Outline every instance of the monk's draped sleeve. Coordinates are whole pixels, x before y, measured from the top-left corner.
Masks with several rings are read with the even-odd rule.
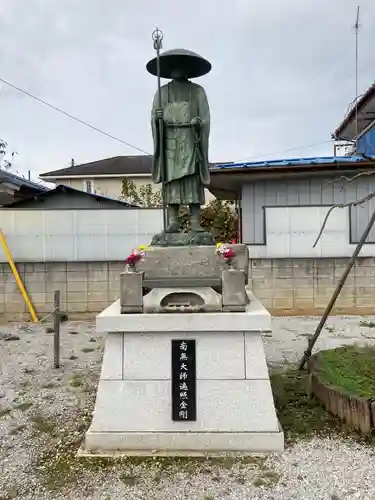
[[[209,185],[210,181],[209,168],[208,151],[209,145],[210,123],[210,113],[208,101],[206,93],[203,87],[199,86],[197,90],[198,92],[198,115],[201,121],[201,139],[200,144],[202,161],[200,163],[199,167],[201,182],[205,185]]]

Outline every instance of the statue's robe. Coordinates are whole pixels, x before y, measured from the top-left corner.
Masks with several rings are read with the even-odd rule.
[[[210,179],[208,157],[208,150],[210,126],[210,112],[205,90],[200,86],[187,80],[174,80],[161,87],[161,99],[164,112],[163,128],[164,144],[164,173],[162,169],[160,152],[162,146],[160,142],[159,128],[155,113],[159,106],[158,92],[155,96],[153,104],[151,121],[154,144],[154,153],[152,171],[152,180],[156,183],[165,182],[165,203],[182,205],[199,204],[205,204],[204,187],[209,185]],[[197,128],[190,125],[191,119],[200,117],[201,126]]]

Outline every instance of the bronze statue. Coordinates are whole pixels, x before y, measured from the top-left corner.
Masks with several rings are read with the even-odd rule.
[[[209,173],[208,152],[210,125],[210,112],[206,94],[204,88],[188,80],[207,74],[211,69],[211,64],[200,56],[188,50],[180,49],[163,52],[147,64],[148,72],[161,78],[172,79],[169,83],[159,87],[153,102],[151,122],[154,145],[154,154],[152,172],[153,183],[162,183],[163,201],[168,213],[167,222],[164,229],[166,233],[176,233],[181,230],[178,217],[180,205],[190,206],[191,229],[192,233],[203,232],[200,223],[200,208],[205,202],[204,188],[209,185],[210,177]]]

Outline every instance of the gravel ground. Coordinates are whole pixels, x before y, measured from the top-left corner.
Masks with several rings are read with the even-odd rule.
[[[105,338],[96,335],[94,322],[69,322],[62,325],[61,338],[62,368],[53,369],[52,345],[53,335],[40,326],[29,326],[12,323],[0,325],[0,500],[20,499],[29,500],[80,500],[88,497],[94,500],[164,500],[169,499],[214,500],[272,500],[330,500],[375,499],[375,468],[372,464],[372,449],[346,438],[316,438],[302,440],[289,447],[282,456],[236,459],[198,461],[194,460],[124,459],[116,461],[76,459],[75,453],[90,420]],[[272,334],[266,334],[264,340],[269,364],[294,363],[299,359],[306,347],[308,335],[313,333],[319,318],[284,317],[274,319]],[[360,321],[375,322],[375,317],[350,317],[330,317],[317,345],[317,349],[330,348],[345,344],[375,342],[375,328],[360,326]],[[6,339],[13,334],[13,340]]]

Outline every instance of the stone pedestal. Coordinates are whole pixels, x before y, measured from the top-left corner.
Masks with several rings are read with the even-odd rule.
[[[264,307],[250,293],[250,301],[245,312],[229,313],[220,312],[180,314],[120,314],[120,301],[114,303],[97,316],[97,331],[108,333],[92,423],[85,438],[85,453],[110,455],[114,453],[131,454],[195,455],[204,454],[215,455],[227,452],[252,453],[283,452],[284,440],[276,415],[265,358],[261,333],[271,328],[271,317]],[[195,340],[196,390],[196,421],[172,421],[172,371],[171,348],[172,340]]]

